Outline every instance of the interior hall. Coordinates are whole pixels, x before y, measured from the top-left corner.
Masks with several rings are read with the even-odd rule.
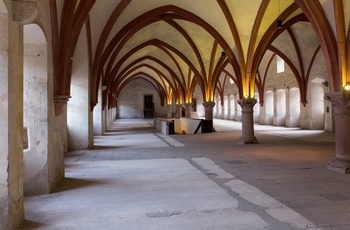
[[[213,229],[280,230],[299,229],[350,230],[350,115],[350,2],[346,0],[154,0],[0,0],[0,230],[29,229],[171,229]]]

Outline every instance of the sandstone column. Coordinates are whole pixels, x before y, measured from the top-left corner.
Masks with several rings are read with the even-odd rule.
[[[185,113],[185,117],[187,118],[191,118],[191,111],[192,103],[185,103],[185,109],[186,109]]]
[[[176,107],[177,111],[177,115],[175,115],[179,118],[183,117],[182,116],[182,104],[177,104]]]
[[[254,106],[257,102],[257,100],[253,98],[247,98],[249,99],[244,99],[238,100],[238,102],[242,109],[242,135],[240,139],[239,143],[244,144],[251,144],[258,143],[258,141],[254,134],[254,127],[253,108]]]
[[[211,101],[206,101],[208,102],[203,102],[203,106],[205,107],[205,120],[202,121],[202,132],[205,133],[212,133],[213,131],[213,109],[215,105],[215,102]]]
[[[205,120],[213,120],[213,109],[215,105],[215,102],[211,101],[206,101],[208,102],[203,102],[203,106],[205,107]]]
[[[333,105],[335,117],[335,142],[336,154],[335,159],[328,164],[328,168],[335,171],[343,173],[350,173],[350,133],[348,127],[350,127],[350,94],[346,95],[345,93],[339,92],[335,92],[331,93],[327,93],[325,96],[325,99],[330,101]]]
[[[172,116],[172,106],[173,105],[169,104],[167,106],[167,118],[171,118]]]
[[[0,218],[0,229],[15,229],[24,220],[23,189],[23,26],[16,23],[4,13],[0,13],[0,27],[1,31],[0,38],[0,127]],[[9,12],[12,16],[17,15],[16,12]]]

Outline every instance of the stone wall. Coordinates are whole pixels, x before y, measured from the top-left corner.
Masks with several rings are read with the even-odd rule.
[[[155,117],[167,117],[167,109],[165,104],[162,108],[160,98],[158,93],[154,87],[148,82],[142,79],[135,79],[128,83],[122,90],[117,100],[117,118],[126,118],[130,119],[137,118],[143,118],[144,99],[144,95],[153,95],[153,99],[155,110]]]
[[[25,194],[40,194],[49,192],[47,163],[48,151],[48,126],[47,121],[48,113],[47,108],[48,104],[47,100],[48,96],[47,91],[48,86],[47,77],[47,48],[46,44],[25,44],[24,53],[24,125],[27,129],[28,145],[27,149],[24,150],[24,188]]]

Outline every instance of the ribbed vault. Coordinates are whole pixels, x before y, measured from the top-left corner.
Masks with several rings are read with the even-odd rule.
[[[252,98],[256,90],[262,95],[266,74],[259,72],[260,65],[266,56],[267,51],[278,55],[284,59],[293,72],[300,88],[302,102],[305,106],[308,77],[316,54],[321,50],[326,58],[331,91],[340,90],[343,83],[339,80],[344,74],[345,59],[338,60],[338,52],[336,38],[330,31],[335,27],[345,39],[345,25],[330,24],[320,2],[316,1],[290,0],[261,0],[257,1],[223,0],[212,1],[206,0],[199,0],[195,3],[185,0],[154,0],[150,1],[134,0],[106,0],[102,1],[90,0],[85,1],[69,0],[49,0],[50,5],[55,84],[54,98],[58,109],[69,99],[71,73],[75,47],[82,27],[86,26],[88,31],[91,66],[90,102],[92,110],[98,102],[98,91],[102,81],[103,90],[103,104],[107,105],[109,97],[116,98],[122,88],[132,79],[139,77],[149,80],[158,90],[163,100],[170,103],[172,97],[179,103],[190,102],[196,85],[200,86],[204,101],[213,101],[215,90],[223,87],[217,84],[220,77],[232,78],[238,88],[240,98]],[[304,43],[308,44],[316,39],[314,57],[304,57],[302,51]],[[302,39],[293,32],[302,27],[308,32]],[[282,21],[282,28],[277,28],[277,21]],[[337,15],[340,19],[345,15]],[[301,23],[309,25],[303,27]],[[263,103],[262,97],[259,103]],[[282,41],[281,37],[287,38]]]

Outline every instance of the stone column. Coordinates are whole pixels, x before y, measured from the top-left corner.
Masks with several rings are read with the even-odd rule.
[[[215,105],[215,102],[211,101],[207,101],[209,102],[203,102],[203,105],[205,109],[205,119],[206,120],[202,121],[202,132],[205,133],[212,133],[214,128],[213,127],[213,109]]]
[[[167,118],[171,118],[172,116],[172,106],[173,105],[169,104],[167,106]]]
[[[333,106],[335,115],[335,142],[336,154],[335,159],[328,164],[328,168],[335,171],[343,173],[350,173],[350,133],[348,127],[350,127],[350,95],[346,95],[341,92],[334,92],[325,94],[325,99],[331,102]]]
[[[254,127],[253,108],[254,106],[257,102],[257,100],[252,98],[247,98],[249,99],[244,99],[238,100],[238,102],[242,109],[242,135],[239,142],[241,144],[253,144],[258,143],[258,141],[254,134]]]
[[[176,105],[177,113],[176,117],[181,118],[182,116],[182,104],[178,104]]]
[[[0,229],[16,229],[24,218],[23,189],[23,27],[15,23],[4,13],[0,13],[0,27],[1,31],[0,38],[0,103],[0,155]],[[9,15],[16,14],[11,11]]]
[[[192,103],[185,103],[185,109],[186,109],[185,113],[185,117],[190,118],[191,118],[191,111]]]
[[[208,102],[203,102],[203,106],[205,107],[205,120],[213,120],[213,109],[215,105],[215,102],[211,101],[206,101]]]

